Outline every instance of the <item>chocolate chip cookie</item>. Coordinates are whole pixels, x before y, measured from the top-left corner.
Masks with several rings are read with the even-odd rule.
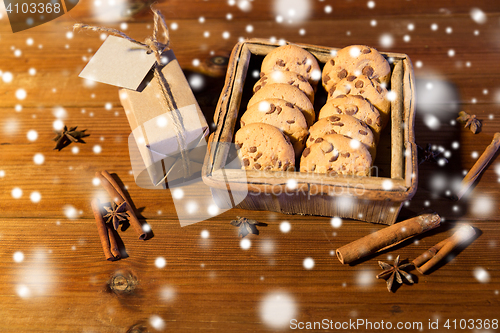
[[[251,170],[294,171],[295,155],[292,144],[287,136],[274,126],[262,123],[254,123],[245,126],[236,132],[235,137],[235,144],[238,151],[238,156],[242,164],[242,169],[247,170]]]
[[[372,104],[360,95],[338,95],[337,97],[329,99],[319,112],[319,119],[326,118],[333,115],[347,114],[363,122],[369,126],[373,133],[376,143],[382,130],[380,113]]]
[[[301,75],[307,79],[313,87],[315,89],[319,80],[321,79],[321,73],[319,65],[315,57],[311,53],[300,47],[295,45],[290,44],[275,48],[275,49],[266,55],[262,63],[261,70],[264,74],[268,74],[273,71],[277,70],[281,70],[295,72]]]
[[[306,172],[325,173],[329,175],[348,175],[369,176],[372,159],[366,146],[362,144],[358,141],[339,134],[329,134],[324,136],[322,141],[311,145],[310,147],[305,148],[302,154],[300,164],[300,172]]]
[[[330,91],[331,87],[343,79],[351,75],[357,76],[364,75],[371,79],[376,79],[385,84],[389,83],[391,73],[391,69],[389,64],[385,57],[379,53],[376,49],[362,45],[352,45],[339,50],[336,55],[325,64],[322,74],[322,82],[326,91]]]
[[[284,83],[295,86],[305,93],[312,103],[314,104],[314,90],[305,77],[300,74],[294,72],[277,70],[266,74],[262,73],[262,75],[258,82],[255,84],[253,89],[254,93],[259,90],[267,84]]]
[[[369,101],[379,110],[381,117],[382,127],[385,127],[390,117],[390,109],[391,103],[387,97],[387,89],[377,80],[372,80],[363,74],[359,76],[349,76],[343,79],[335,85],[332,86],[328,93],[328,99],[336,97],[340,95],[360,95]]]
[[[345,114],[337,114],[339,115],[334,115],[318,120],[309,130],[309,136],[307,140],[306,147],[310,147],[312,144],[320,142],[324,140],[323,137],[330,134],[340,134],[359,141],[367,147],[373,160],[375,159],[376,150],[376,146],[373,134],[371,130],[364,122],[357,119],[352,116]]]
[[[308,134],[307,123],[304,116],[300,110],[292,105],[292,104],[281,99],[267,99],[255,104],[245,111],[240,120],[241,127],[254,123],[265,123],[276,127],[279,129],[289,137],[294,149],[296,156],[300,156],[303,149]]]
[[[299,89],[297,87],[281,83],[277,83],[273,84],[267,84],[253,95],[248,104],[247,109],[253,105],[261,101],[272,98],[282,99],[296,107],[302,112],[309,126],[313,124],[315,120],[315,113],[313,105],[304,93]]]

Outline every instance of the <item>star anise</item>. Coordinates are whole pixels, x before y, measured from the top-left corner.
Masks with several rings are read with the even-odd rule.
[[[423,148],[417,145],[417,157],[418,163],[419,165],[427,161],[437,163],[437,157],[445,150],[437,149],[433,149],[432,145],[428,143],[425,148]],[[443,159],[445,163],[449,163],[447,159],[443,157],[439,159]]]
[[[465,124],[464,128],[470,127],[471,132],[475,134],[478,133],[482,125],[479,119],[476,118],[476,115],[471,115],[464,111],[460,111],[457,120],[458,121]]]
[[[85,143],[85,141],[81,139],[90,135],[85,133],[86,130],[81,131],[77,131],[77,126],[69,128],[65,125],[63,131],[54,131],[58,135],[52,140],[57,142],[55,149],[59,150],[59,151],[73,142]]]
[[[384,278],[388,277],[387,281],[387,288],[390,293],[395,279],[396,279],[397,283],[401,284],[403,283],[402,276],[411,284],[415,283],[414,282],[411,274],[402,270],[412,265],[412,263],[401,264],[399,254],[395,260],[393,265],[391,265],[381,261],[378,262],[380,266],[384,271],[376,276],[377,279]]]
[[[234,220],[230,222],[233,226],[239,227],[239,237],[243,238],[244,237],[249,234],[252,234],[259,235],[259,231],[256,226],[261,225],[266,225],[265,223],[261,223],[255,220],[248,219],[244,217],[238,217],[237,215],[237,220]]]
[[[118,205],[113,202],[113,203],[112,207],[104,206],[105,210],[109,213],[105,215],[102,217],[107,218],[106,224],[107,223],[112,223],[115,230],[119,230],[118,229],[120,222],[128,220],[128,216],[126,212],[125,213],[126,207],[126,203],[125,201]]]

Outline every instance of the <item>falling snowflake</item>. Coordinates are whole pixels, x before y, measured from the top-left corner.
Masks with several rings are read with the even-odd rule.
[[[155,266],[160,269],[165,267],[167,263],[165,259],[166,258],[161,257],[157,257],[155,260]]]
[[[485,14],[481,9],[477,8],[472,8],[470,12],[470,15],[473,20],[477,23],[480,24],[484,24],[487,20],[487,18]]]
[[[297,309],[295,301],[288,293],[280,292],[274,292],[267,294],[261,302],[260,307],[260,317],[264,323],[274,329],[279,329],[289,327],[290,323],[290,320],[296,317]]]
[[[288,233],[291,229],[291,225],[288,221],[284,221],[280,223],[280,231],[284,233]]]
[[[394,44],[394,39],[392,35],[388,34],[384,34],[380,36],[379,42],[382,47],[389,48],[393,46]]]
[[[274,0],[274,14],[280,17],[290,24],[297,24],[301,23],[305,21],[309,18],[311,11],[311,6],[309,0]],[[329,13],[328,12],[325,6],[325,12]]]
[[[310,270],[314,268],[315,264],[314,260],[312,258],[308,257],[309,258],[305,258],[303,262],[303,267],[308,270]]]

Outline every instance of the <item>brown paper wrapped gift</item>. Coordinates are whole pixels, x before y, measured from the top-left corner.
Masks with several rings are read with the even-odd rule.
[[[167,179],[170,186],[199,176],[206,149],[205,137],[208,133],[208,125],[173,52],[169,48],[168,31],[164,19],[158,11],[153,10],[155,22],[153,35],[140,43],[117,30],[90,26],[79,24],[75,25],[75,30],[88,30],[111,33],[118,36],[109,36],[81,73],[81,77],[121,87],[119,96],[132,130],[129,140],[130,155],[136,181],[140,187],[165,188]],[[149,185],[137,180],[147,171],[150,179]],[[159,32],[166,39],[163,44],[158,41]]]

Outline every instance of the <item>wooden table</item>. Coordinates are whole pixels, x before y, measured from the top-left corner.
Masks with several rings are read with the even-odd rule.
[[[370,321],[374,327],[360,325],[358,331],[376,331],[377,325],[422,322],[424,332],[430,331],[429,323],[439,321],[439,331],[460,330],[461,319],[500,320],[500,207],[500,162],[497,155],[467,197],[454,203],[445,194],[455,179],[461,179],[500,128],[500,4],[496,1],[327,1],[231,1],[167,0],[157,4],[169,21],[172,46],[188,78],[200,74],[205,84],[194,92],[210,124],[224,78],[210,59],[213,55],[227,56],[239,38],[254,37],[284,39],[295,42],[340,47],[352,44],[368,44],[383,50],[408,54],[414,64],[417,81],[416,143],[440,146],[447,150],[448,165],[425,163],[419,167],[419,188],[414,198],[403,207],[400,220],[431,210],[439,213],[447,220],[441,228],[350,266],[338,263],[333,250],[384,226],[344,219],[340,228],[333,228],[328,217],[282,215],[277,213],[233,209],[205,221],[180,228],[170,191],[144,190],[135,184],[129,160],[128,141],[130,130],[115,87],[87,82],[77,76],[103,41],[94,33],[71,33],[73,23],[81,22],[123,29],[134,38],[143,39],[151,32],[152,14],[146,10],[126,19],[115,6],[128,6],[117,0],[111,9],[106,1],[82,1],[69,13],[44,25],[13,34],[3,8],[0,23],[0,69],[3,75],[0,88],[0,332],[256,332],[292,329],[291,318],[298,323],[332,321],[334,331],[354,331],[353,326],[335,329],[335,323]],[[95,172],[106,169],[120,179],[141,216],[153,228],[154,238],[140,242],[132,229],[120,232],[128,257],[112,263],[104,259],[90,205],[92,197],[107,198],[102,188],[93,181]],[[468,222],[481,231],[477,239],[427,276],[412,272],[418,282],[389,293],[383,280],[376,280],[379,260],[387,261],[398,256],[411,259],[450,235],[457,222]],[[88,130],[87,144],[73,144],[60,151],[53,150],[53,123],[60,118],[66,125]],[[247,236],[251,247],[243,250],[235,228],[228,223],[237,216],[246,216],[267,223],[258,236]],[[476,115],[483,123],[482,131],[475,135],[453,121],[461,109]],[[98,22],[97,17],[118,17],[113,24]],[[312,258],[315,267],[306,270],[303,262]],[[288,233],[279,229],[286,220],[292,227]],[[289,3],[295,11],[280,8],[278,3]],[[443,327],[448,319],[451,329]]]

